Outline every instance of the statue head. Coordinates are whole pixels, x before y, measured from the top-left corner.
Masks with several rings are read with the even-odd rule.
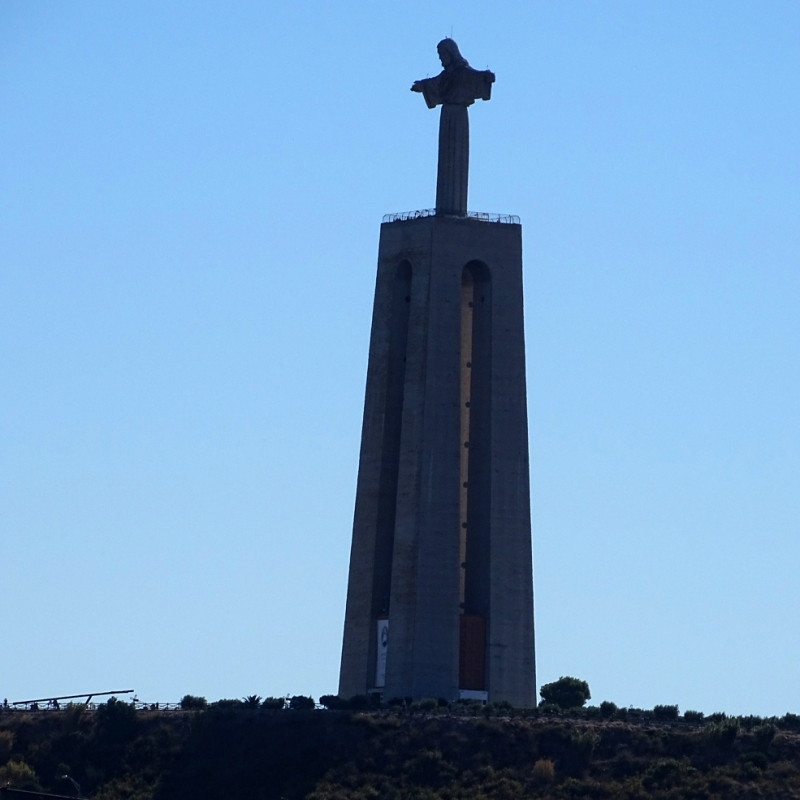
[[[450,38],[446,38],[438,43],[437,48],[442,65],[446,70],[469,66],[465,58],[461,55],[458,47],[455,41]]]

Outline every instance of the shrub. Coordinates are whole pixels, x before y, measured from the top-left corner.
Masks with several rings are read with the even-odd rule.
[[[184,710],[202,710],[206,709],[208,704],[205,697],[194,696],[187,694],[181,700],[181,708]]]
[[[769,748],[776,734],[776,728],[773,724],[767,723],[756,727],[753,731],[753,736],[756,746],[763,751]]]
[[[751,752],[745,754],[742,759],[746,763],[751,764],[759,770],[765,770],[768,765],[768,761],[763,752]]]
[[[29,765],[22,761],[17,761],[11,760],[4,767],[0,768],[0,784],[10,788],[36,791],[41,789],[35,772]]]
[[[280,710],[284,708],[285,704],[285,699],[283,698],[267,697],[262,701],[261,706],[263,709],[270,710]]]
[[[412,781],[423,786],[435,787],[441,785],[454,777],[456,770],[454,766],[447,761],[439,750],[423,750],[407,763],[406,768]]]
[[[342,698],[337,695],[324,695],[319,698],[319,704],[330,710],[350,710],[357,711],[380,706],[380,697],[376,694],[371,695],[356,695],[349,699]],[[393,706],[402,705],[403,701],[399,699],[395,699],[387,704]]]
[[[136,735],[137,723],[137,715],[133,705],[119,700],[112,696],[106,703],[98,705],[96,715],[98,726],[111,742],[121,742],[130,740]]]
[[[739,733],[739,727],[738,720],[734,719],[728,719],[715,723],[708,728],[706,735],[711,743],[723,749],[728,749],[732,747]]]
[[[339,710],[347,708],[347,701],[344,700],[337,695],[324,695],[319,698],[319,704],[329,710]]]
[[[289,703],[289,708],[293,710],[311,710],[315,708],[316,704],[312,697],[299,695],[290,698]]]
[[[475,716],[482,711],[484,704],[480,701],[472,699],[458,699],[451,707],[452,711],[456,714],[463,716]]]
[[[411,703],[411,698],[406,698],[394,697],[389,699],[387,703],[387,707],[402,707]],[[461,700],[457,702],[462,702]]]
[[[242,707],[242,701],[238,699],[221,699],[211,704],[211,706],[217,709],[238,709]]]
[[[380,708],[380,695],[376,693],[371,694],[363,694],[355,695],[348,699],[339,698],[340,705],[337,707],[342,710],[363,711],[373,708]]]
[[[612,702],[608,701],[604,701],[599,705],[600,715],[604,718],[610,718],[614,716],[619,710],[616,704]]]
[[[12,731],[4,730],[0,732],[0,762],[5,763],[13,751],[15,737]]]
[[[548,784],[553,782],[555,778],[555,765],[553,761],[549,759],[538,759],[534,764],[532,772],[532,776],[534,781],[539,784]]]
[[[692,722],[695,723],[703,721],[704,717],[704,713],[702,712],[691,710],[686,710],[683,715],[683,719],[688,722]]]
[[[677,705],[656,705],[653,710],[653,716],[659,720],[674,720],[678,719],[679,713],[679,709]]]
[[[423,698],[412,703],[409,710],[416,711],[432,711],[438,708],[438,701],[434,698]]]
[[[571,743],[576,750],[588,757],[590,757],[596,747],[600,742],[600,735],[595,731],[590,729],[588,730],[578,731],[571,733]]]
[[[796,732],[800,732],[800,716],[792,713],[787,713],[778,721],[778,725],[781,729],[794,731]]]
[[[648,768],[642,780],[643,785],[647,790],[664,789],[680,786],[688,776],[695,774],[696,770],[687,763],[673,759],[661,759]]]
[[[513,710],[513,706],[507,701],[503,700],[485,704],[482,708],[483,713],[488,716],[495,715],[506,715]]]
[[[542,686],[540,690],[540,694],[544,703],[553,704],[563,709],[567,709],[584,706],[587,700],[591,699],[589,687],[587,682],[573,677],[563,676],[556,681]]]
[[[739,723],[741,727],[748,731],[761,725],[763,721],[761,717],[753,715],[746,716],[739,716]]]

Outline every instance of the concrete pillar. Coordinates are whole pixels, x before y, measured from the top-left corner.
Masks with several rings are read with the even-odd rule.
[[[439,216],[383,224],[381,232],[340,679],[340,695],[346,697],[378,690],[387,701],[393,697],[443,697],[452,701],[460,697],[459,668],[461,630],[471,630],[471,647],[483,640],[473,632],[485,630],[485,688],[489,700],[506,700],[519,707],[535,706],[535,674],[522,278],[520,225]],[[462,470],[463,326],[462,303],[465,268],[474,281],[471,402],[465,572],[462,576],[464,504]],[[385,686],[375,686],[377,619],[387,613],[389,623]],[[462,613],[478,624],[461,625]],[[384,606],[388,574],[389,603]],[[404,358],[401,379],[397,358]],[[393,500],[394,516],[385,510]]]

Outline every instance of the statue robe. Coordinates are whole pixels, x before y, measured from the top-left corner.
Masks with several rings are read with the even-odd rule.
[[[489,100],[491,96],[491,88],[495,78],[493,72],[475,70],[467,65],[454,68],[446,69],[436,77],[419,81],[424,99],[430,109],[442,104],[439,132],[439,152],[437,178],[436,214],[463,216],[467,214],[469,154],[469,122],[467,109],[476,99]]]
[[[467,107],[473,104],[476,99],[480,99],[488,101],[491,97],[491,88],[496,76],[489,70],[479,71],[467,66],[450,69],[446,69],[436,77],[419,81],[426,104],[430,108],[434,108],[438,105],[461,105]]]

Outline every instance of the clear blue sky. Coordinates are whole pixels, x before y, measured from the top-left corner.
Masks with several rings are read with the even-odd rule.
[[[435,43],[451,31],[473,66],[497,72],[493,100],[472,107],[471,209],[519,214],[523,221],[538,669],[540,684],[570,673],[589,681],[595,701],[767,714],[800,711],[800,424],[800,6],[795,2],[348,2],[149,2],[4,0],[0,13],[0,699],[132,687],[144,700],[328,692],[336,690],[380,216],[433,205],[438,115],[408,90],[412,81],[439,72]]]

